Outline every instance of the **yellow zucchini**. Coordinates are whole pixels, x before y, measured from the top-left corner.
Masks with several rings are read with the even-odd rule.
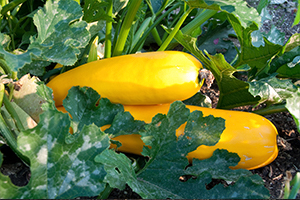
[[[255,169],[269,164],[278,156],[277,137],[277,129],[269,120],[259,115],[247,112],[224,110],[192,106],[187,105],[191,112],[197,110],[202,111],[204,116],[212,115],[215,117],[220,117],[225,119],[225,128],[218,143],[213,146],[200,145],[195,151],[189,153],[187,157],[191,161],[192,158],[205,159],[211,157],[215,149],[225,149],[231,152],[237,153],[241,159],[237,166],[231,168],[236,169],[240,168],[249,169]],[[146,123],[150,123],[153,117],[158,113],[168,114],[167,113],[171,104],[162,104],[164,105],[141,106],[124,106],[125,111],[130,112],[135,119],[145,121]],[[139,134],[132,134],[130,135],[124,135],[118,136],[112,139],[122,143],[122,146],[117,150],[123,152],[137,154],[141,154],[144,144]],[[177,136],[184,134],[185,123],[178,128],[176,134]],[[103,131],[109,127],[108,125],[101,127]],[[66,112],[63,107],[58,107],[59,110]],[[116,148],[113,144],[111,147]]]
[[[163,52],[152,52],[126,55],[109,58],[88,63],[61,74],[52,79],[46,86],[52,88],[54,99],[56,106],[62,105],[63,100],[72,86],[87,86],[92,88],[98,92],[103,97],[107,98],[114,103],[120,103],[126,105],[149,105],[166,103],[170,103],[177,100],[184,100],[189,98],[199,91],[203,81],[199,82],[198,75],[202,65],[196,58],[189,54],[178,51],[167,51]]]

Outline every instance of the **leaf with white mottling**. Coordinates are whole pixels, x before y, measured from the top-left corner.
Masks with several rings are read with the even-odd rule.
[[[247,27],[248,26],[254,22],[257,24],[260,24],[261,18],[259,14],[255,8],[251,7],[250,8],[244,0],[192,0],[186,0],[187,4],[193,7],[222,11],[228,13],[228,15],[233,15],[239,19],[243,27]]]
[[[45,67],[49,65],[52,62],[59,63],[65,65],[73,65],[78,60],[77,56],[81,53],[81,49],[85,48],[88,44],[90,39],[90,34],[87,28],[87,22],[80,20],[83,14],[81,6],[76,1],[70,0],[50,0],[45,2],[45,6],[36,12],[32,18],[37,29],[37,37],[30,37],[30,43],[26,51],[17,53],[8,51],[5,48],[6,43],[4,42],[0,45],[0,55],[14,72],[19,70],[22,75],[29,72],[35,75],[40,76],[45,73]],[[6,41],[8,40],[6,35],[0,33],[0,41]]]
[[[65,139],[69,133],[70,121],[68,114],[64,114],[55,110],[48,109],[40,117],[40,123],[33,129],[21,132],[18,138],[18,146],[22,153],[30,159],[31,178],[28,184],[23,187],[18,187],[12,184],[8,177],[0,173],[0,190],[1,198],[12,199],[49,199],[62,198],[69,199],[81,196],[96,196],[104,189],[105,185],[102,181],[106,173],[103,166],[94,162],[94,157],[109,147],[109,139],[107,135],[100,131],[99,127],[93,125],[85,126],[77,136],[73,143],[66,144]]]
[[[290,81],[292,80],[281,80],[275,77],[276,74],[273,74],[273,75],[266,78],[261,79],[257,81],[253,81],[249,83],[250,87],[249,88],[249,92],[254,96],[259,96],[260,98],[259,103],[265,103],[263,102],[270,103],[280,103],[286,99],[287,99],[293,96],[293,95],[297,90],[296,86]]]
[[[83,16],[82,9],[76,1],[70,0],[50,0],[46,2],[45,7],[41,9],[34,15],[33,19],[38,31],[38,35],[37,38],[31,38],[31,43],[28,48],[30,50],[37,49],[41,51],[41,57],[45,60],[57,63],[64,65],[73,65],[77,60],[77,56],[81,53],[80,49],[85,47],[88,43],[90,39],[90,35],[86,28],[87,26],[87,22],[78,20]]]
[[[68,93],[67,97],[63,101],[63,105],[66,110],[71,114],[75,133],[77,129],[81,130],[84,125],[92,124],[93,123],[100,127],[104,125],[111,124],[117,113],[124,111],[123,105],[119,104],[112,104],[108,99],[104,98],[100,98],[100,95],[96,91],[91,88],[85,87],[81,88],[77,86],[71,88]],[[96,106],[99,99],[100,99],[99,104]]]
[[[3,58],[12,71],[16,71],[21,67],[22,67],[27,64],[29,64],[32,62],[31,55],[32,54],[40,55],[40,50],[36,49],[33,49],[20,54],[17,54],[7,51],[4,46],[3,47],[1,43],[0,46],[0,56],[3,57]],[[8,36],[2,33],[0,33],[0,41],[8,40],[7,39]]]
[[[293,117],[295,121],[298,131],[300,131],[300,89],[298,86],[296,93],[295,91],[291,97],[286,99],[286,107]]]

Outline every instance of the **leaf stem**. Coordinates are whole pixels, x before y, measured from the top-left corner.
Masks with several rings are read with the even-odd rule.
[[[206,10],[204,11],[196,17],[194,19],[181,29],[182,33],[185,34],[190,35],[194,30],[200,26],[214,15],[218,12],[215,10]]]
[[[8,127],[8,126],[3,118],[2,114],[0,114],[0,132],[3,137],[5,140],[8,146],[14,151],[17,156],[23,160],[25,164],[29,165],[30,163],[29,159],[20,152],[17,146],[17,142],[16,138],[13,133],[12,133]],[[5,85],[1,84],[0,95],[0,99],[2,96],[5,104],[6,99],[7,100],[8,100],[5,94],[5,91],[4,86]]]
[[[15,122],[17,127],[19,131],[24,131],[25,129],[19,117],[19,116],[16,111],[11,104],[7,96],[4,93],[3,98],[3,102],[5,106],[5,107],[12,117]]]
[[[194,8],[189,8],[181,17],[179,21],[177,23],[174,28],[166,39],[163,43],[158,50],[159,51],[164,51],[168,46],[178,31],[185,20],[189,14],[193,9]]]
[[[134,47],[139,40],[140,38],[143,34],[148,28],[151,23],[151,19],[152,21],[151,17],[147,17],[149,18],[146,18],[142,24],[141,24],[139,28],[136,32],[133,39],[131,49]]]
[[[118,56],[122,54],[126,41],[128,35],[133,21],[138,10],[142,1],[143,0],[137,0],[133,1],[130,1],[130,4],[126,15],[117,40],[116,45],[114,49],[113,56]]]
[[[15,138],[13,137],[11,131],[6,127],[8,127],[3,118],[1,114],[0,116],[0,129],[1,133],[7,144],[15,153],[20,159],[24,161],[25,164],[29,166],[30,164],[30,163],[29,159],[20,152],[17,146],[17,142]]]
[[[151,30],[157,26],[167,15],[181,5],[181,2],[178,3],[173,6],[173,7],[168,10],[155,21],[148,29],[139,40],[134,47],[130,52],[130,53],[134,53],[137,52],[142,44],[151,32]]]
[[[107,183],[105,188],[97,198],[98,199],[107,199],[112,191],[114,189],[110,187],[108,183]]]
[[[3,102],[3,98],[5,94],[5,87],[3,83],[0,83],[0,109],[2,106]]]
[[[151,1],[147,0],[146,0],[146,4],[147,3],[152,14],[152,19],[150,23],[150,27],[152,25],[155,19],[160,13],[161,12],[159,12],[155,14],[154,10],[153,9],[153,5],[152,7]],[[151,31],[153,37],[156,42],[159,46],[162,44],[162,41],[160,37],[156,28],[155,26]],[[161,9],[160,11],[162,12]],[[164,4],[163,6],[165,6]]]
[[[10,68],[3,59],[0,58],[0,67],[2,67],[2,68],[6,74],[7,74],[9,78],[11,78],[13,74]]]
[[[285,104],[277,104],[279,105],[275,105],[264,108],[257,110],[256,110],[252,112],[263,116],[276,113],[288,111],[285,106]]]
[[[154,39],[159,46],[161,46],[162,45],[162,41],[156,28],[155,26],[151,31],[151,33]],[[153,23],[154,22],[151,22],[151,26]]]
[[[2,14],[0,15],[3,15],[7,13],[9,11],[13,9],[20,4],[25,2],[27,0],[15,0],[5,5],[2,9],[0,13]]]
[[[105,45],[105,49],[104,56],[105,58],[109,58],[111,57],[111,53],[112,37],[112,22],[111,20],[107,20],[106,23],[106,30]],[[107,9],[107,15],[111,17],[112,19],[113,5],[113,1],[111,0],[109,0],[109,5]]]

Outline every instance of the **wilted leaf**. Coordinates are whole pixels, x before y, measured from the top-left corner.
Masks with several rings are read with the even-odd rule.
[[[15,102],[30,116],[37,122],[39,121],[39,115],[43,112],[41,108],[41,105],[46,102],[45,101],[42,97],[37,94],[36,95],[38,83],[37,82],[39,81],[37,77],[32,77],[28,74],[19,79],[15,84],[18,85],[14,88],[13,95],[14,102]]]
[[[260,103],[264,103],[265,102],[271,104],[277,103],[281,103],[284,100],[289,98],[293,96],[293,95],[297,90],[296,86],[290,81],[292,80],[281,80],[275,77],[276,74],[272,75],[272,76],[255,81],[249,82],[250,88],[249,86],[249,91],[254,97],[259,96],[260,98]]]

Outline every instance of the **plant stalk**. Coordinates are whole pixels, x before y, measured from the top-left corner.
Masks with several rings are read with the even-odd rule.
[[[29,159],[20,152],[17,146],[17,142],[16,138],[13,137],[11,131],[6,127],[8,127],[3,118],[1,114],[0,117],[0,129],[1,133],[7,144],[15,153],[20,159],[24,161],[25,164],[29,166],[30,162]]]
[[[190,35],[194,30],[200,26],[214,15],[218,12],[214,10],[206,10],[204,11],[196,17],[194,19],[181,29],[182,33],[185,34]]]
[[[106,23],[106,30],[105,45],[105,49],[104,56],[105,58],[109,58],[111,57],[111,53],[112,49],[111,51],[112,41],[112,22],[111,20],[107,20]],[[107,15],[111,17],[112,19],[113,5],[113,1],[111,0],[109,0],[109,5],[107,9]]]
[[[108,183],[107,183],[105,188],[97,198],[98,199],[107,199],[112,191],[114,189],[110,187]]]
[[[17,6],[20,4],[24,3],[26,0],[15,0],[5,5],[2,9],[0,13],[2,14],[0,15],[5,15],[8,11],[12,10]]]
[[[158,50],[159,51],[164,51],[168,46],[173,39],[176,34],[179,30],[181,26],[189,14],[193,9],[194,8],[189,8],[181,17],[179,21],[177,23],[174,28],[166,39],[163,43]]]
[[[8,127],[1,113],[0,115],[0,132],[9,147],[15,152],[17,156],[23,160],[25,164],[29,165],[30,163],[29,159],[20,152],[17,146],[17,139]],[[1,107],[2,105],[2,99],[4,103],[8,100],[6,95],[5,94],[5,89],[4,84],[1,83],[0,88],[0,95]]]
[[[7,74],[9,79],[10,78],[13,76],[13,72],[12,72],[10,67],[8,66],[4,60],[0,58],[0,67],[4,70],[5,74]]]
[[[128,35],[131,27],[136,14],[141,4],[142,0],[136,0],[131,2],[129,6],[128,11],[126,15],[117,40],[116,45],[114,49],[113,56],[118,56],[122,54],[126,41]]]
[[[139,40],[132,50],[131,49],[130,53],[134,53],[138,51],[140,47],[146,39],[151,32],[153,28],[155,28],[167,15],[181,5],[181,2],[178,3],[173,6],[173,7],[168,10],[155,21],[148,29]]]
[[[181,29],[182,34],[189,35],[191,35],[193,31],[199,27],[214,15],[218,12],[214,10],[206,10],[204,11],[196,17],[190,22]],[[173,49],[178,43],[176,41],[172,41],[170,45],[169,44],[169,48]]]
[[[154,39],[158,45],[159,46],[160,46],[162,45],[162,41],[156,28],[155,26],[151,31],[151,33]],[[153,24],[151,21],[151,26]]]
[[[3,98],[3,102],[5,106],[5,107],[10,114],[14,120],[19,131],[24,131],[25,129],[16,111],[11,104],[7,96],[4,93]]]
[[[253,111],[253,113],[258,114],[263,116],[276,113],[288,111],[285,106],[284,104],[279,104],[281,105],[275,105],[268,107]]]

